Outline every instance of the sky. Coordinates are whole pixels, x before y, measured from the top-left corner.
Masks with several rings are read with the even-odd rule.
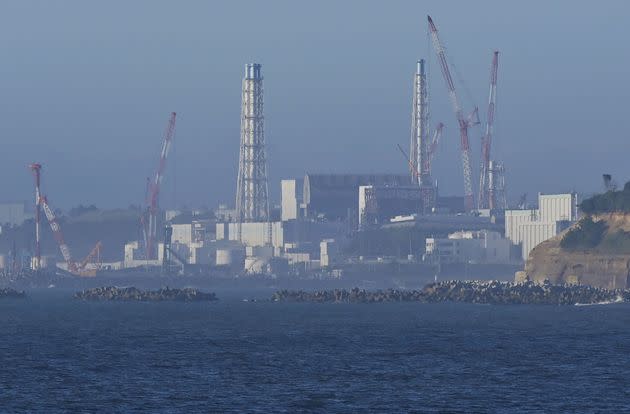
[[[143,203],[146,179],[157,167],[163,132],[171,111],[178,112],[177,129],[162,192],[162,207],[214,207],[221,201],[233,204],[238,163],[241,80],[246,62],[262,63],[265,92],[265,124],[270,192],[277,203],[281,179],[303,177],[305,173],[406,173],[406,164],[396,145],[408,146],[413,72],[418,57],[430,60],[431,122],[444,122],[447,128],[433,166],[443,195],[464,194],[457,125],[427,34],[426,14],[433,17],[456,72],[457,86],[466,112],[478,105],[484,121],[492,50],[500,50],[498,97],[493,158],[505,161],[508,198],[513,201],[526,191],[531,201],[537,192],[599,191],[602,187],[601,173],[611,173],[620,184],[629,179],[630,136],[626,123],[630,90],[627,74],[630,63],[630,5],[624,1],[405,1],[339,0],[301,1],[264,1],[62,0],[58,1],[4,0],[0,8],[0,201],[33,199],[33,180],[26,166],[33,161],[43,163],[43,190],[54,207],[68,208],[82,203],[111,208]],[[470,130],[474,172],[479,168],[481,126]]]

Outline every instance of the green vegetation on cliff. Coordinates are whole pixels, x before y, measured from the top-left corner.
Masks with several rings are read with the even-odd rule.
[[[608,191],[584,200],[580,205],[581,211],[587,215],[564,234],[560,242],[560,247],[566,250],[596,250],[600,252],[612,254],[625,254],[630,253],[630,232],[623,228],[619,228],[606,219],[594,220],[591,216],[614,213],[630,213],[630,181],[619,191]]]
[[[582,218],[579,223],[568,231],[562,238],[560,242],[560,246],[565,249],[590,249],[598,246],[603,239],[608,227],[604,221],[594,221],[590,216]]]
[[[566,232],[560,241],[560,247],[566,250],[594,250],[601,253],[616,254],[626,254],[630,253],[630,232],[614,226],[612,228],[606,220],[594,221],[591,216],[587,216]]]
[[[630,212],[630,182],[627,182],[622,191],[608,191],[605,193],[596,195],[583,201],[580,205],[580,209],[587,215],[607,213],[618,212],[622,212],[626,213]]]

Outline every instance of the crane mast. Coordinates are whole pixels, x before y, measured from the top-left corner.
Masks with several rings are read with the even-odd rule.
[[[143,229],[145,241],[145,251],[146,259],[151,260],[157,257],[156,251],[157,241],[157,217],[159,209],[159,199],[160,187],[166,166],[166,163],[174,134],[176,118],[176,113],[172,112],[165,131],[159,162],[154,178],[149,182],[146,202],[147,206],[147,213],[148,219],[143,221]]]
[[[479,193],[478,208],[483,209],[489,209],[496,208],[497,202],[493,198],[490,174],[490,160],[491,146],[493,134],[496,103],[497,76],[499,51],[494,51],[491,68],[487,118],[485,133],[482,138],[482,150],[480,178]]]
[[[444,48],[440,40],[436,26],[430,16],[427,16],[433,45],[440,65],[442,74],[448,89],[450,100],[459,125],[460,135],[460,142],[464,181],[465,206],[467,211],[473,210],[474,206],[474,197],[472,185],[472,174],[470,160],[470,148],[468,134],[468,129],[470,122],[464,116],[447,61]]]

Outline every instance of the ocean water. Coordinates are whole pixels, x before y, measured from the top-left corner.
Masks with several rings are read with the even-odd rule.
[[[630,412],[630,304],[573,307],[529,306],[493,306],[454,304],[302,304],[241,301],[238,293],[214,303],[89,303],[72,300],[70,292],[33,292],[27,300],[0,300],[0,412],[15,412],[337,412]]]

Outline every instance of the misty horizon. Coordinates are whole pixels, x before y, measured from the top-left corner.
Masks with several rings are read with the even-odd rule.
[[[407,173],[406,164],[395,145],[408,145],[411,110],[412,77],[417,58],[429,60],[432,124],[443,121],[447,128],[433,167],[443,195],[463,195],[458,129],[426,30],[426,14],[433,16],[452,62],[464,81],[457,80],[465,112],[478,105],[483,124],[470,130],[474,172],[477,176],[492,50],[500,50],[494,157],[506,162],[508,199],[527,193],[573,191],[588,193],[602,190],[601,173],[610,173],[621,184],[630,177],[624,175],[622,157],[630,148],[621,122],[623,105],[630,96],[630,87],[620,74],[630,59],[625,43],[627,6],[579,9],[558,4],[519,5],[485,2],[495,18],[489,21],[479,5],[459,5],[460,14],[439,2],[402,2],[386,6],[376,2],[321,3],[304,6],[282,1],[278,8],[251,1],[252,14],[239,15],[241,5],[188,3],[172,8],[165,2],[86,4],[76,1],[59,6],[40,2],[14,2],[6,5],[2,18],[2,78],[4,123],[0,126],[5,145],[0,164],[5,200],[32,200],[33,188],[28,163],[43,163],[43,190],[53,206],[66,209],[81,204],[107,208],[143,204],[146,177],[151,176],[157,164],[163,132],[171,110],[178,113],[177,129],[162,192],[161,205],[166,208],[234,204],[239,143],[240,87],[246,62],[262,63],[265,92],[265,122],[270,194],[277,204],[281,179],[302,177],[307,173]]]

